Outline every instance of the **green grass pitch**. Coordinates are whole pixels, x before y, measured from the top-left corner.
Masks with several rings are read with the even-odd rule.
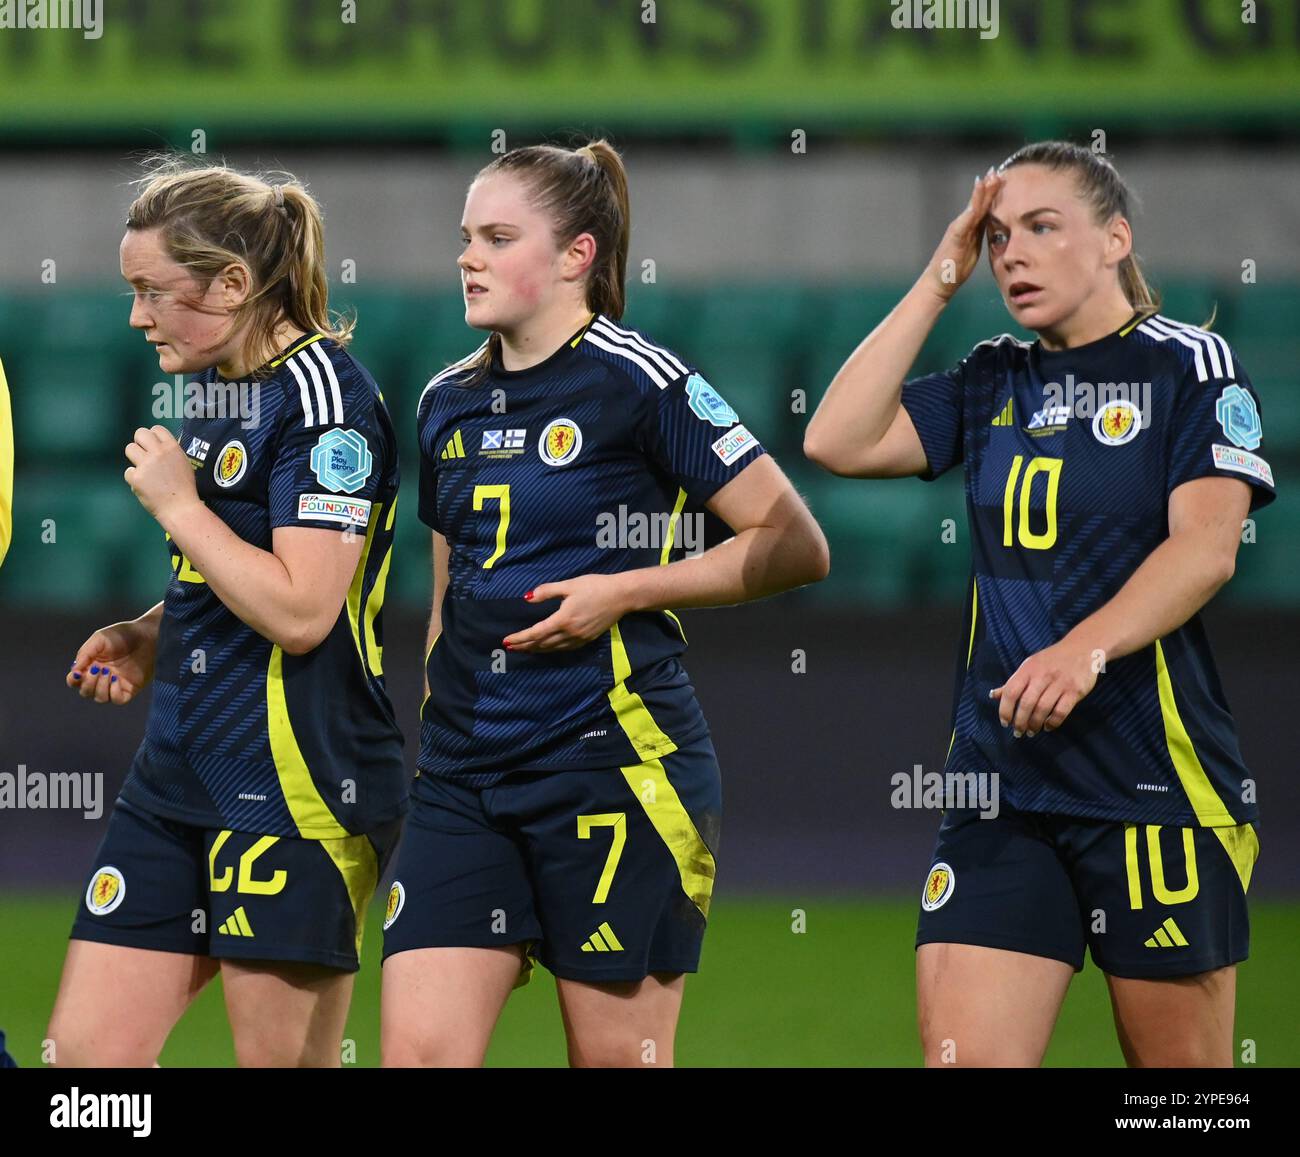
[[[915,1026],[913,951],[916,901],[895,899],[723,897],[715,899],[700,972],[688,979],[677,1045],[680,1066],[916,1066],[921,1061]],[[39,1065],[41,1042],[56,989],[76,896],[59,893],[12,895],[0,900],[0,922],[8,948],[0,994],[0,1025],[20,1066]],[[1252,903],[1252,957],[1239,971],[1236,1037],[1255,1041],[1257,1064],[1270,1067],[1300,1065],[1300,1047],[1292,966],[1300,921],[1300,903]],[[539,967],[531,983],[511,996],[488,1055],[489,1066],[557,1066],[566,1063],[562,1029],[551,977]],[[1102,975],[1089,963],[1072,985],[1045,1063],[1056,1066],[1117,1066],[1121,1064]],[[218,982],[205,991],[175,1029],[161,1059],[165,1066],[232,1066],[233,1054]],[[355,1063],[372,1067],[379,1060],[380,902],[371,905],[362,969],[358,977],[346,1036],[355,1042]],[[792,931],[794,910],[805,912],[805,931]]]

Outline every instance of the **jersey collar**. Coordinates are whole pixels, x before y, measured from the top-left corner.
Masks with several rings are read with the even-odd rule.
[[[573,356],[582,338],[599,315],[592,315],[577,331],[568,338],[550,355],[542,361],[526,369],[511,371],[504,369],[498,351],[493,351],[491,374],[493,378],[509,381],[519,381],[538,376],[542,376],[553,371]]]

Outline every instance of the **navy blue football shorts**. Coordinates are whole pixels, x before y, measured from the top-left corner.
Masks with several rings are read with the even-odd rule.
[[[324,840],[271,836],[227,830],[205,829],[159,817],[121,799],[115,805],[88,880],[70,938],[211,957],[314,963],[345,971],[357,971],[365,910],[396,844],[401,821],[393,821],[372,833]]]
[[[418,777],[386,909],[384,959],[402,951],[435,947],[490,947],[523,944],[526,952],[518,984],[527,983],[534,958],[558,977],[597,983],[641,980],[650,973],[697,972],[714,878],[721,809],[721,774],[708,736],[662,757],[622,768],[513,773],[487,788],[472,788],[434,776]]]
[[[1122,978],[1162,978],[1194,975],[1246,960],[1250,943],[1246,892],[1258,851],[1257,824],[1228,827],[1167,827],[1022,812],[1004,807],[995,818],[982,819],[977,809],[951,809],[945,814],[921,898],[917,943],[962,943],[1011,950],[1065,961],[1077,971],[1083,968],[1085,945],[1103,972]]]

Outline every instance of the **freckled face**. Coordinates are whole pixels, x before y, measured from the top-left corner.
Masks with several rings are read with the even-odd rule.
[[[120,247],[120,271],[135,292],[128,324],[141,331],[158,352],[160,369],[169,374],[197,373],[224,360],[224,348],[229,342],[233,324],[231,315],[225,311],[217,278],[203,291],[189,270],[169,257],[163,249],[160,229],[127,230]],[[194,306],[195,301],[220,312],[207,312]]]

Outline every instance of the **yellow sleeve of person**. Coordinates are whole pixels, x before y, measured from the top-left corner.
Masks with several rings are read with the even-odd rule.
[[[2,563],[9,547],[12,535],[12,497],[14,450],[13,430],[8,389],[2,362],[0,364],[0,563]]]

